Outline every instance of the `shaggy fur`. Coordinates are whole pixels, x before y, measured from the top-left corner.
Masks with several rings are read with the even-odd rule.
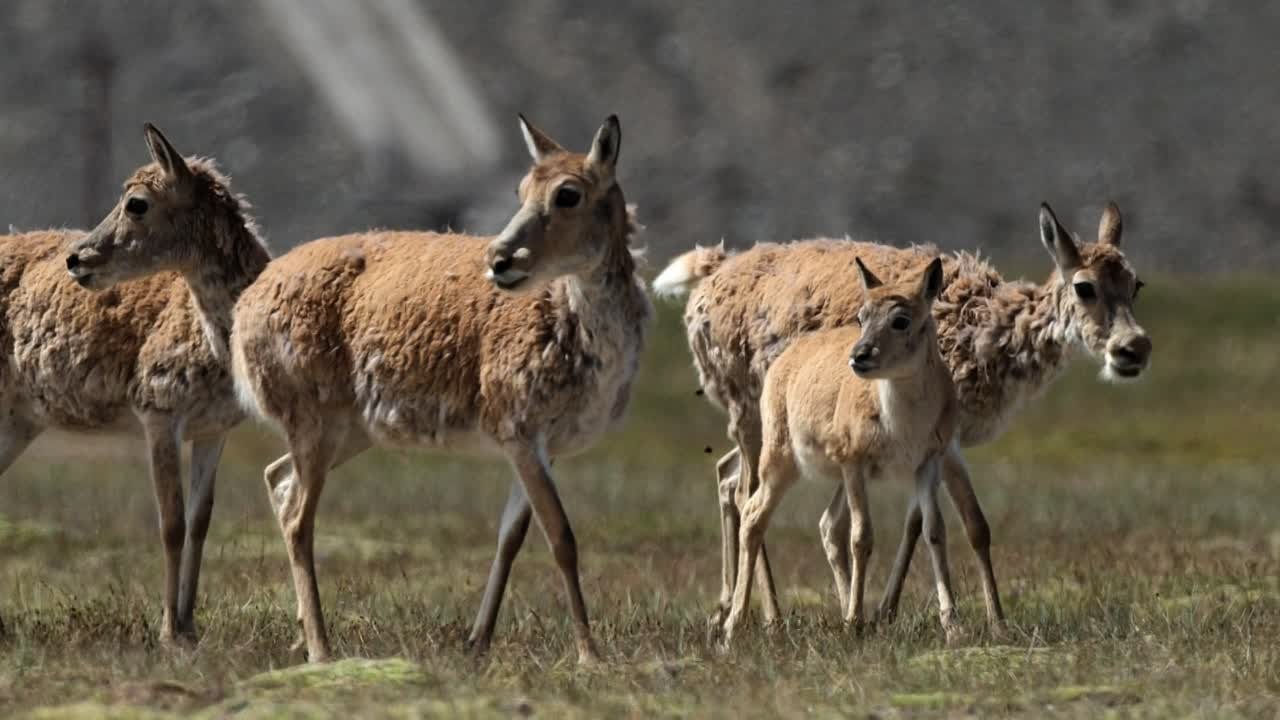
[[[946,287],[934,308],[942,354],[952,372],[959,399],[957,442],[964,446],[984,443],[998,436],[1014,413],[1058,376],[1076,347],[1104,361],[1108,375],[1115,356],[1131,353],[1144,369],[1151,345],[1131,314],[1138,285],[1136,274],[1119,248],[1120,212],[1111,205],[1104,214],[1097,243],[1078,245],[1045,206],[1042,210],[1042,238],[1059,266],[1043,284],[1004,280],[995,269],[975,255],[962,252],[944,257]],[[850,324],[865,296],[848,278],[858,256],[890,282],[937,252],[931,247],[895,248],[872,243],[822,239],[788,244],[762,244],[739,254],[726,256],[720,248],[697,249],[675,259],[664,273],[670,280],[663,289],[670,294],[692,286],[684,319],[694,359],[706,396],[729,413],[729,435],[742,451],[759,447],[759,402],[765,372],[792,340],[805,333]],[[958,451],[949,454],[943,468],[949,491],[961,509],[971,541],[981,560],[989,555],[989,533]],[[727,548],[735,535],[736,511],[753,483],[741,484],[737,473],[721,474],[721,501]],[[989,616],[997,622],[1001,614],[993,574],[984,571]],[[1089,305],[1076,296],[1071,283],[1084,280],[1094,284],[1100,300]],[[731,584],[725,583],[718,612],[723,619]],[[736,467],[739,463],[727,456],[720,467]],[[765,592],[764,602],[772,604],[772,593]],[[766,616],[777,612],[766,604]],[[755,461],[741,469],[749,473]],[[726,486],[736,488],[737,500]]]
[[[909,510],[924,513],[937,575],[942,622],[950,631],[955,615],[945,554],[945,534],[936,505],[937,462],[952,440],[956,416],[956,396],[951,377],[939,354],[936,325],[929,309],[942,286],[941,262],[935,259],[922,271],[891,286],[882,286],[878,278],[859,263],[867,300],[858,314],[859,326],[834,328],[806,334],[789,344],[766,373],[761,407],[763,440],[760,462],[760,486],[743,507],[739,567],[731,611],[724,625],[727,643],[749,604],[752,572],[768,521],[786,490],[801,476],[834,480],[844,486],[852,521],[849,535],[824,538],[824,544],[853,547],[852,575],[832,562],[847,622],[857,625],[863,623],[863,591],[872,538],[865,483],[883,477],[911,481],[917,486]]]
[[[153,212],[163,211],[163,227],[146,227],[147,243],[119,228],[132,222],[123,215],[124,199],[92,234],[61,229],[0,237],[0,353],[0,417],[4,417],[1,469],[7,467],[40,432],[49,427],[72,431],[143,431],[147,437],[167,562],[162,638],[195,634],[193,616],[202,548],[212,508],[214,475],[225,433],[243,418],[225,360],[226,324],[212,309],[229,307],[236,295],[267,263],[268,255],[242,200],[233,194],[210,160],[191,159],[187,189],[178,201],[159,162],[139,168],[125,183],[125,198],[145,194],[153,200]],[[190,518],[184,518],[178,451],[184,438],[193,441]],[[183,261],[165,263],[158,275],[133,263],[156,249],[150,242],[172,242]],[[69,254],[86,258],[76,281],[68,275]],[[137,278],[116,285],[116,279]]]
[[[478,651],[487,647],[509,568],[528,525],[530,502],[551,545],[569,592],[581,661],[595,658],[578,583],[575,543],[549,476],[550,459],[584,450],[623,416],[651,310],[628,246],[633,226],[613,174],[618,138],[617,119],[609,119],[587,155],[569,153],[526,122],[522,125],[536,164],[520,185],[521,209],[497,238],[417,232],[373,232],[313,241],[279,257],[244,295],[236,309],[231,351],[237,383],[250,408],[282,429],[289,443],[296,474],[273,464],[266,478],[292,560],[305,646],[312,662],[326,659],[329,651],[317,595],[311,550],[315,505],[328,468],[373,445],[500,453],[509,458],[520,478],[502,522],[499,551],[472,638]]]

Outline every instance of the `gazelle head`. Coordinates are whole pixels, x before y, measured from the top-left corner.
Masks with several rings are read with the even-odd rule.
[[[941,258],[935,258],[917,273],[906,273],[905,279],[886,285],[867,268],[860,258],[855,259],[865,292],[865,299],[856,320],[861,329],[861,336],[850,352],[850,366],[859,377],[866,379],[890,379],[907,377],[916,373],[927,358],[927,353],[936,353],[936,332],[931,307],[943,289],[943,268]]]
[[[620,145],[620,127],[616,116],[610,116],[599,129],[587,154],[569,152],[520,115],[521,128],[534,164],[519,185],[518,194],[521,206],[504,229],[489,245],[486,256],[486,277],[503,290],[534,287],[563,275],[588,273],[600,265],[610,250],[614,226],[625,227],[625,202],[614,178]]]
[[[1111,381],[1125,381],[1138,379],[1149,365],[1152,342],[1135,318],[1133,305],[1143,284],[1120,249],[1122,226],[1120,211],[1114,203],[1108,203],[1102,214],[1096,243],[1078,244],[1059,222],[1048,204],[1041,204],[1039,220],[1042,241],[1054,260],[1063,286],[1059,292],[1059,311],[1071,337],[1078,341],[1088,353],[1103,363],[1102,378]]]
[[[149,123],[144,126],[144,137],[153,161],[137,170],[125,183],[123,194],[116,205],[91,233],[71,245],[66,260],[67,270],[77,283],[86,289],[101,290],[124,281],[160,271],[183,269],[191,261],[194,250],[193,219],[201,210],[198,205],[201,184],[208,184],[209,177],[199,177],[159,130]]]

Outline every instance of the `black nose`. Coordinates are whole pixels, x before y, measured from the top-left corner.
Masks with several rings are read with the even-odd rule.
[[[511,268],[511,260],[508,258],[496,258],[492,264],[492,270],[494,274],[501,275]]]
[[[853,360],[857,363],[865,363],[871,360],[873,356],[873,350],[869,347],[858,347],[854,349]]]
[[[66,266],[68,270],[72,270],[76,268],[79,264],[79,260],[78,255],[74,254],[67,255],[66,262]]]
[[[1144,363],[1146,359],[1150,354],[1153,345],[1147,336],[1143,335],[1133,339],[1124,345],[1112,351],[1114,355],[1132,365],[1140,365]]]

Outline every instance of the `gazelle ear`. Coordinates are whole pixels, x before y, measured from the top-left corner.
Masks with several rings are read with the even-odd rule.
[[[871,272],[863,262],[860,257],[855,257],[855,261],[859,271],[864,290],[868,291],[874,289],[883,285],[882,281]]]
[[[943,266],[941,257],[935,257],[925,270],[922,276],[919,291],[920,298],[927,303],[933,303],[939,296],[944,286]]]
[[[599,129],[592,143],[587,160],[588,167],[592,168],[601,178],[612,178],[615,172],[620,148],[621,135],[619,122],[616,115],[610,115]]]
[[[160,130],[150,123],[145,123],[144,128],[144,138],[151,156],[170,179],[179,182],[185,181],[191,177],[191,172],[185,161]]]
[[[1077,246],[1067,230],[1061,225],[1050,207],[1047,203],[1042,203],[1040,208],[1039,223],[1042,242],[1053,258],[1064,279],[1069,279],[1069,273],[1083,265]]]
[[[531,124],[523,115],[518,115],[522,133],[529,152],[535,163],[540,163],[551,155],[565,152],[564,148],[542,131]]]
[[[1114,201],[1108,202],[1103,211],[1100,221],[1098,233],[1098,242],[1118,247],[1121,241],[1122,225],[1121,212]]]

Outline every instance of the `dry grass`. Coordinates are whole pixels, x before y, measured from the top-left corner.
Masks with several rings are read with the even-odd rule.
[[[791,493],[769,535],[787,615],[780,628],[748,631],[732,654],[721,657],[707,642],[704,619],[718,588],[718,530],[708,446],[724,451],[722,419],[697,398],[674,314],[665,312],[629,425],[595,453],[564,463],[559,480],[583,550],[586,591],[606,666],[577,670],[557,577],[541,539],[533,535],[517,565],[495,648],[484,663],[467,659],[462,644],[483,583],[508,476],[501,466],[371,453],[339,472],[329,485],[320,516],[319,569],[335,653],[346,660],[320,669],[301,668],[291,655],[293,601],[283,550],[263,496],[259,470],[281,446],[260,428],[241,428],[224,460],[198,620],[203,638],[192,650],[157,645],[160,554],[149,488],[135,453],[51,437],[7,472],[0,486],[0,610],[0,715],[28,712],[44,717],[277,717],[535,715],[564,717],[850,715],[1274,716],[1280,709],[1280,495],[1276,445],[1280,302],[1260,283],[1200,283],[1174,294],[1154,284],[1140,309],[1157,343],[1155,373],[1142,387],[1110,388],[1095,384],[1085,363],[1026,416],[1026,426],[975,455],[975,480],[995,533],[995,556],[1011,626],[1008,638],[989,638],[982,627],[980,589],[954,513],[947,514],[967,641],[948,649],[934,620],[927,563],[916,561],[899,621],[857,639],[840,626],[815,522],[829,488],[802,486]],[[878,546],[873,558],[873,600],[901,528],[902,488],[872,488]]]

